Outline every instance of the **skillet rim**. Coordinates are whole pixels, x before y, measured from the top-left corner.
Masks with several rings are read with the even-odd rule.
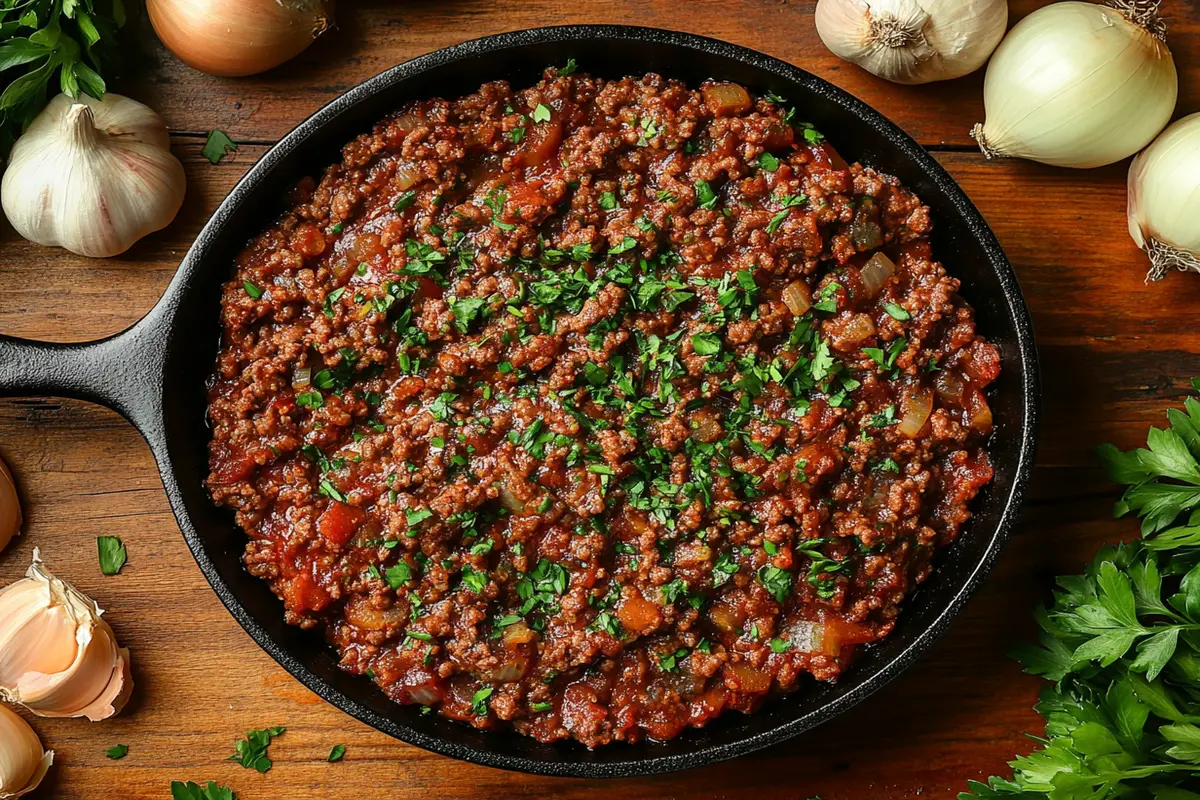
[[[208,546],[193,524],[167,444],[161,406],[158,411],[159,436],[147,436],[158,461],[168,499],[193,557],[221,602],[247,634],[287,672],[331,705],[377,730],[412,745],[450,757],[485,766],[545,776],[595,778],[648,776],[719,762],[758,750],[816,727],[857,705],[915,663],[945,631],[993,568],[1016,523],[1034,463],[1040,399],[1040,379],[1031,319],[1011,264],[979,211],[945,169],[903,130],[863,102],[812,73],[746,47],[695,34],[638,26],[602,24],[549,26],[493,34],[434,51],[399,64],[355,86],[312,114],[276,143],[242,177],[216,209],[188,251],[161,302],[141,322],[171,327],[192,279],[225,233],[226,224],[256,184],[268,177],[285,157],[341,114],[406,79],[471,56],[523,46],[584,40],[653,42],[697,51],[760,69],[790,83],[802,85],[843,108],[889,141],[891,147],[914,161],[953,204],[963,224],[984,251],[1002,289],[1004,310],[1016,333],[1016,351],[1007,369],[1016,373],[1020,388],[1020,445],[1008,495],[999,499],[1002,510],[977,562],[970,565],[958,591],[904,649],[847,692],[812,711],[737,741],[718,743],[700,742],[689,752],[620,759],[619,748],[592,751],[615,756],[605,760],[547,760],[495,752],[431,735],[379,713],[340,691],[295,658],[263,628],[225,582],[208,553]]]

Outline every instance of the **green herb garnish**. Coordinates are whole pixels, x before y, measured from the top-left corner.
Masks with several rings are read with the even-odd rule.
[[[225,132],[218,129],[215,129],[209,132],[205,144],[202,149],[202,154],[213,164],[217,164],[229,153],[237,150],[238,146]]]
[[[1025,645],[1013,653],[1031,672],[1053,683],[1043,691],[1037,709],[1048,723],[1038,750],[1012,761],[1013,778],[991,777],[987,783],[972,781],[960,800],[975,798],[1063,799],[1154,798],[1161,800],[1195,800],[1200,759],[1200,583],[1200,400],[1189,396],[1184,408],[1167,411],[1169,427],[1149,429],[1147,447],[1124,452],[1106,444],[1097,451],[1113,480],[1128,487],[1114,509],[1118,517],[1132,512],[1142,518],[1140,541],[1102,548],[1082,575],[1061,576],[1051,605],[1035,614],[1041,629],[1039,646]]]
[[[346,750],[345,746],[341,744],[333,746],[328,756],[327,761],[330,763],[334,763],[342,760]]]
[[[116,575],[126,563],[127,557],[126,548],[119,537],[109,536],[98,536],[97,541],[99,563],[102,574],[108,576]]]
[[[106,757],[113,760],[118,760],[124,758],[127,754],[129,750],[128,745],[123,744],[119,744],[109,748],[105,752]]]
[[[287,729],[281,725],[265,729],[259,729],[247,731],[245,738],[238,740],[235,744],[235,753],[228,758],[248,769],[254,769],[260,773],[264,773],[271,769],[272,763],[267,752],[272,739],[284,733]]]
[[[209,781],[203,787],[191,781],[184,782],[178,781],[172,781],[170,785],[171,796],[172,800],[236,800],[236,794],[227,787],[218,785],[213,781]]]

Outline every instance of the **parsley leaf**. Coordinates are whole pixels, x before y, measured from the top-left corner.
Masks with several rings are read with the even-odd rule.
[[[696,180],[694,185],[697,201],[700,207],[704,209],[713,209],[717,202],[718,198],[708,182],[703,180]]]
[[[1124,452],[1106,444],[1097,451],[1113,480],[1127,487],[1115,510],[1117,517],[1133,512],[1142,517],[1142,540],[1101,549],[1081,575],[1061,576],[1051,604],[1034,614],[1041,629],[1038,645],[1023,645],[1014,654],[1029,672],[1052,682],[1043,692],[1036,709],[1048,722],[1038,750],[1010,762],[1012,778],[992,777],[986,782],[971,781],[959,798],[1097,798],[1152,797],[1166,800],[1196,798],[1194,776],[1200,763],[1200,699],[1194,688],[1200,677],[1200,511],[1195,510],[1200,502],[1200,399],[1188,397],[1183,408],[1167,411],[1169,427],[1150,429],[1146,447]]]
[[[97,540],[99,562],[102,574],[108,576],[116,575],[126,563],[127,557],[126,549],[120,538],[111,536],[99,536]]]
[[[327,761],[330,763],[334,763],[342,760],[346,749],[344,745],[338,744],[333,746],[328,756]]]
[[[213,164],[217,164],[229,153],[237,150],[238,146],[225,132],[218,129],[209,131],[205,144],[202,149],[202,154]]]
[[[260,773],[264,773],[271,769],[272,763],[267,752],[272,739],[285,732],[286,728],[282,726],[276,726],[266,729],[259,729],[247,731],[245,738],[238,740],[235,744],[235,753],[228,758],[240,764],[245,768],[255,770]]]
[[[128,745],[123,744],[119,744],[109,748],[105,752],[106,757],[113,760],[118,760],[124,758],[127,754],[129,750]]]
[[[227,787],[218,785],[213,781],[209,781],[203,787],[191,781],[184,782],[178,781],[172,781],[170,787],[172,800],[236,800],[236,794]]]

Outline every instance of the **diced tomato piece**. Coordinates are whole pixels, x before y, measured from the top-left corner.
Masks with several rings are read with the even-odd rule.
[[[228,485],[245,480],[252,472],[256,464],[251,454],[233,445],[219,445],[213,448],[211,463],[212,476],[217,484]]]
[[[326,247],[326,240],[324,235],[314,223],[304,223],[296,227],[291,236],[290,243],[292,249],[303,256],[314,257],[323,253]]]
[[[560,146],[563,137],[562,122],[556,118],[549,121],[532,126],[523,141],[521,151],[517,159],[523,166],[530,167],[540,166],[551,158]]]
[[[365,513],[361,510],[341,502],[333,501],[320,516],[317,523],[318,530],[323,537],[340,547],[346,544],[362,524],[366,517]]]
[[[636,592],[626,597],[618,609],[618,617],[623,627],[636,634],[643,634],[657,627],[661,622],[661,614],[657,605],[645,599]]]
[[[288,609],[297,613],[305,613],[309,611],[320,611],[329,603],[330,599],[328,592],[315,581],[309,571],[306,570],[298,573],[289,580],[282,582],[283,599]]]

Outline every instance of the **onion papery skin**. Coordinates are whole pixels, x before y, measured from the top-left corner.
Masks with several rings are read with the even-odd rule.
[[[1200,273],[1200,112],[1175,121],[1145,150],[1131,164],[1128,181],[1128,218],[1130,235],[1152,262],[1147,279],[1160,280],[1172,268]]]
[[[1178,76],[1170,51],[1152,30],[1134,23],[1115,8],[1083,2],[1059,2],[1042,8],[1026,17],[1011,30],[992,56],[985,80],[986,121],[971,131],[987,157],[1019,157],[1061,167],[1090,168],[1114,163],[1137,153],[1159,133],[1172,116],[1178,93]],[[1146,20],[1158,32],[1159,24]]]
[[[328,0],[147,0],[147,9],[152,26],[164,45],[183,62],[204,73],[225,77],[241,77],[256,74],[280,65],[300,54],[333,23]]]

